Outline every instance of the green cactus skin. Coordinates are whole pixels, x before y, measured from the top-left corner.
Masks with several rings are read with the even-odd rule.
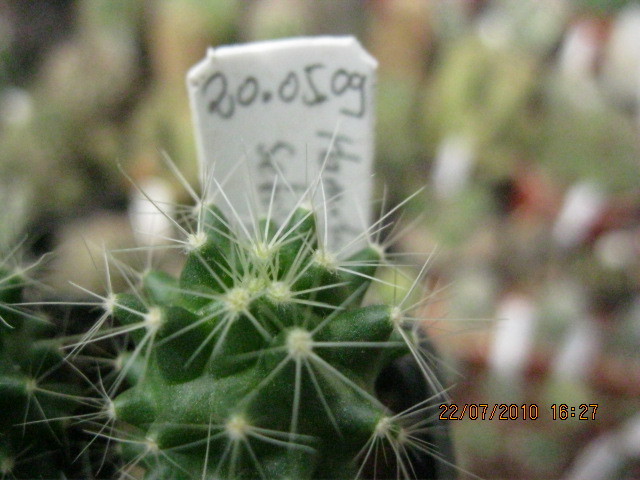
[[[310,479],[359,478],[362,462],[389,462],[388,456],[396,456],[396,473],[403,478],[413,478],[405,457],[418,445],[401,416],[392,414],[375,396],[375,381],[381,370],[397,357],[408,352],[413,336],[403,328],[403,311],[400,306],[362,305],[363,297],[383,259],[383,248],[371,244],[342,262],[325,250],[318,237],[315,213],[309,208],[297,207],[280,229],[267,220],[259,222],[251,239],[245,230],[235,229],[215,205],[201,206],[196,233],[188,235],[186,263],[178,279],[154,270],[143,275],[142,287],[131,293],[117,294],[105,299],[105,309],[114,316],[118,325],[96,334],[96,339],[127,331],[136,345],[112,390],[120,392],[104,406],[111,432],[107,437],[118,441],[124,458],[123,477],[144,471],[144,478],[179,479]],[[142,370],[135,384],[123,389],[128,370]]]
[[[70,452],[67,427],[78,404],[80,389],[70,372],[60,367],[63,359],[60,340],[53,339],[57,328],[38,315],[29,312],[20,306],[27,281],[24,271],[11,271],[3,265],[0,269],[0,389],[0,478],[59,478],[63,475],[77,474],[78,468],[71,466],[73,458]]]

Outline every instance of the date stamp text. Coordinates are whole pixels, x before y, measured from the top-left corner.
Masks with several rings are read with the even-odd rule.
[[[515,404],[489,404],[479,403],[461,404],[452,403],[439,405],[439,420],[461,420],[465,419],[472,420],[536,420],[540,418],[540,412],[544,408],[535,403]],[[566,420],[570,419],[585,420],[595,420],[598,404],[583,404],[575,406],[564,404],[553,404],[544,410],[549,411],[551,420]]]

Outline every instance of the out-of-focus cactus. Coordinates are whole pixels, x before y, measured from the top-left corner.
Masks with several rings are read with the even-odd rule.
[[[67,430],[73,415],[79,404],[80,387],[77,378],[71,370],[63,368],[62,339],[53,337],[57,332],[57,327],[43,316],[24,307],[24,292],[30,282],[28,278],[29,268],[20,268],[13,264],[13,258],[10,254],[0,264],[0,478],[61,478],[60,475],[78,475],[80,464],[72,465],[73,454]]]

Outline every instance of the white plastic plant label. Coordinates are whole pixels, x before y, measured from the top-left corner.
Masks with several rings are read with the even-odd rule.
[[[234,209],[243,220],[249,220],[252,208],[259,207],[265,214],[270,207],[271,217],[281,222],[307,191],[314,191],[308,198],[324,211],[320,203],[326,200],[329,248],[344,246],[359,235],[370,219],[374,113],[373,108],[376,62],[353,37],[311,37],[269,41],[209,49],[206,58],[188,72],[187,82],[194,121],[199,158],[208,171],[212,170]],[[220,208],[231,209],[220,200]],[[216,190],[217,184],[208,187]]]

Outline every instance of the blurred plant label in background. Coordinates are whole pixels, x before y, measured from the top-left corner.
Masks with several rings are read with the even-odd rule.
[[[272,203],[272,218],[282,221],[310,186],[316,186],[313,201],[318,206],[326,199],[329,230],[329,246],[345,245],[357,236],[370,221],[373,145],[375,71],[378,64],[353,37],[310,37],[268,41],[210,49],[205,59],[190,69],[187,79],[199,158],[204,172],[213,173],[234,208],[245,222],[250,220],[251,211],[256,209],[264,215]],[[219,194],[216,198],[219,206],[229,212],[231,208]],[[211,194],[218,190],[218,186],[212,182],[207,186]],[[322,171],[322,184],[316,181]]]

